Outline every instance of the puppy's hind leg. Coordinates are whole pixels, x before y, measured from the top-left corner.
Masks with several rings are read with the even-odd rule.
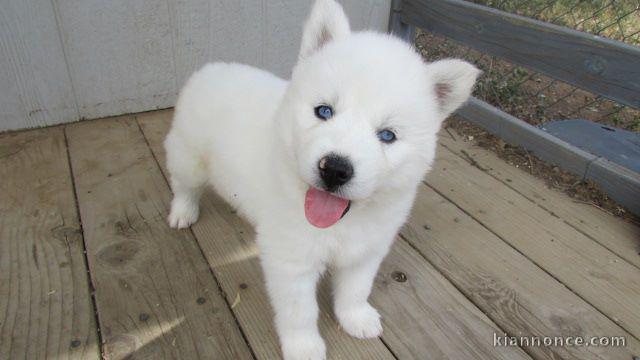
[[[173,176],[171,177],[171,185],[174,195],[171,205],[171,210],[168,219],[170,227],[180,229],[185,228],[196,222],[199,216],[199,199],[202,191],[202,187],[192,187],[186,184],[182,181]]]
[[[167,167],[170,173],[170,180],[171,186],[174,196],[171,205],[171,210],[168,219],[170,227],[180,229],[188,227],[196,221],[199,215],[199,200],[203,190],[207,182],[207,173],[206,166],[200,157],[179,140],[169,134],[165,142],[165,146],[167,153]]]

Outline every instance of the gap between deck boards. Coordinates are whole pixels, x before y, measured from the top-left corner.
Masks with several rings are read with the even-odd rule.
[[[479,211],[487,205],[481,196],[473,201],[448,194],[449,183],[431,179],[422,185],[412,216],[378,275],[371,300],[383,314],[385,332],[382,338],[364,342],[355,340],[337,328],[331,316],[327,284],[323,283],[320,290],[321,317],[320,324],[331,358],[358,356],[369,358],[449,357],[504,358],[581,358],[589,356],[630,358],[640,353],[631,300],[639,289],[632,280],[627,289],[607,280],[594,285],[606,289],[626,305],[619,308],[597,297],[598,291],[586,287],[581,281],[595,281],[591,275],[573,276],[530,244],[513,238],[518,234],[500,224],[497,219]],[[215,195],[209,194],[203,199],[201,220],[188,232],[175,232],[166,228],[165,219],[170,194],[167,183],[162,140],[168,128],[171,111],[160,111],[67,125],[64,130],[65,159],[86,252],[83,266],[91,270],[91,283],[95,288],[95,327],[102,329],[96,342],[105,344],[105,356],[126,351],[133,338],[134,351],[172,353],[171,342],[151,340],[154,347],[136,345],[137,337],[149,339],[147,335],[135,332],[132,339],[130,329],[143,329],[154,313],[137,310],[127,316],[138,325],[124,327],[118,311],[126,313],[129,306],[112,306],[123,300],[116,297],[122,283],[106,278],[104,253],[107,246],[96,241],[110,235],[101,226],[116,225],[121,215],[131,225],[141,220],[125,210],[132,205],[113,198],[113,192],[125,185],[155,191],[159,202],[149,208],[149,196],[142,198],[139,192],[127,193],[127,202],[132,202],[148,229],[141,234],[144,243],[153,244],[148,236],[159,236],[179,254],[188,254],[195,267],[199,284],[216,283],[212,302],[224,308],[222,317],[235,335],[217,339],[208,351],[243,354],[239,357],[266,359],[279,356],[278,346],[256,256],[252,229]],[[638,268],[637,260],[628,254],[636,228],[602,220],[602,215],[552,197],[553,193],[525,177],[519,177],[489,155],[475,149],[478,162],[495,166],[481,176],[460,152],[465,145],[440,140],[448,163],[466,171],[457,177],[469,176],[479,185],[490,186],[514,203],[501,204],[516,210],[515,204],[536,207],[534,221],[557,217],[564,225],[552,224],[552,230],[572,234],[561,239],[563,244],[584,243],[589,249],[586,254],[598,254],[623,263],[613,262],[612,270],[605,269],[596,275],[616,276],[616,269],[631,277]],[[624,335],[629,345],[623,349],[600,348],[523,348],[492,348],[490,338],[492,331],[515,335],[524,332],[540,336],[573,333],[588,335]],[[114,189],[106,192],[109,206],[91,199],[84,191]],[[110,164],[92,163],[95,152],[104,155]],[[126,242],[131,234],[116,234],[114,246]],[[394,279],[397,272],[407,272],[409,281],[399,282]],[[596,270],[598,263],[581,259],[581,264]],[[129,270],[138,268],[137,260],[125,259]],[[184,346],[184,335],[170,332]],[[135,155],[119,157],[125,147]],[[186,242],[186,246],[175,247],[170,241]],[[189,346],[194,356],[201,355],[197,347]],[[96,212],[107,218],[106,223],[96,218]],[[468,337],[456,342],[461,330]],[[210,323],[207,319],[197,319],[194,324]],[[158,280],[173,284],[170,276]],[[615,242],[607,239],[610,234],[617,234]],[[461,182],[453,188],[465,192]],[[145,286],[138,280],[133,280],[133,286]],[[88,230],[82,224],[84,217],[88,219]],[[175,293],[174,287],[169,286],[164,289]],[[73,133],[68,142],[67,129]]]

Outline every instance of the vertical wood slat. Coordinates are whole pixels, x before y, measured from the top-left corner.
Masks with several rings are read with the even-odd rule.
[[[251,354],[233,317],[220,293],[214,278],[191,234],[170,229],[165,222],[170,199],[170,191],[133,117],[123,117],[75,124],[66,128],[73,171],[87,249],[87,256],[95,291],[95,298],[102,337],[104,342],[103,351],[107,359],[127,357],[131,355],[142,358],[190,358],[251,359]]]
[[[100,355],[95,320],[83,250],[83,242],[75,203],[63,129],[57,127],[12,134],[0,135],[0,359],[98,359]]]
[[[24,1],[10,0],[0,14],[0,131],[61,123],[86,118],[93,118],[145,111],[173,106],[177,93],[191,73],[209,61],[234,61],[265,68],[287,78],[296,60],[303,24],[313,1],[271,0],[194,0],[159,2],[154,0],[116,0],[112,1],[90,0],[54,0],[43,5],[33,0]],[[342,0],[354,29],[372,28],[381,31],[386,31],[390,0]]]
[[[391,5],[388,28],[388,32],[400,38],[406,42],[413,44],[415,37],[415,26],[404,23],[401,18],[402,10],[402,0],[392,0]]]
[[[57,21],[51,1],[42,2],[35,0],[4,0],[0,13],[0,130],[50,125],[62,122],[77,120],[78,116],[72,85],[66,66],[64,53],[57,29]]]
[[[173,104],[177,90],[175,71],[173,32],[171,27],[169,2],[150,0],[116,0],[112,1],[90,0],[55,1],[60,21],[60,33],[67,57],[67,62],[77,98],[80,118],[94,118],[143,111],[160,107],[167,107]]]

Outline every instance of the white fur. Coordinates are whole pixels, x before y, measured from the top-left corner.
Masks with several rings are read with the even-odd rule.
[[[367,302],[375,275],[397,232],[408,216],[418,185],[434,159],[437,133],[443,119],[465,101],[479,71],[463,61],[447,60],[426,65],[410,46],[388,35],[369,32],[351,33],[342,8],[334,0],[318,0],[305,27],[299,60],[289,83],[265,71],[243,65],[220,63],[208,64],[192,76],[182,91],[177,104],[174,121],[165,143],[174,196],[169,222],[172,227],[185,228],[198,218],[198,200],[203,188],[209,184],[255,226],[267,288],[275,314],[275,322],[285,359],[324,359],[325,346],[317,328],[318,308],[315,295],[316,283],[327,267],[331,267],[334,281],[334,312],[343,329],[352,336],[366,338],[379,336],[382,331],[379,313]],[[319,229],[309,224],[304,215],[304,197],[307,189],[318,184],[317,163],[327,152],[338,152],[351,158],[355,172],[354,177],[339,194],[353,202],[345,217],[327,229]],[[316,119],[313,108],[321,103],[332,104],[335,116],[327,121]],[[382,128],[392,128],[399,139],[390,145],[380,142],[375,134]],[[444,85],[440,98],[436,94],[437,84]]]

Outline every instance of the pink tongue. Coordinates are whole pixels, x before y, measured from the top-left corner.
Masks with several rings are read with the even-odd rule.
[[[335,196],[327,192],[310,187],[306,194],[305,201],[305,215],[308,221],[313,225],[320,228],[326,228],[336,223],[342,216],[349,204],[348,200]]]

